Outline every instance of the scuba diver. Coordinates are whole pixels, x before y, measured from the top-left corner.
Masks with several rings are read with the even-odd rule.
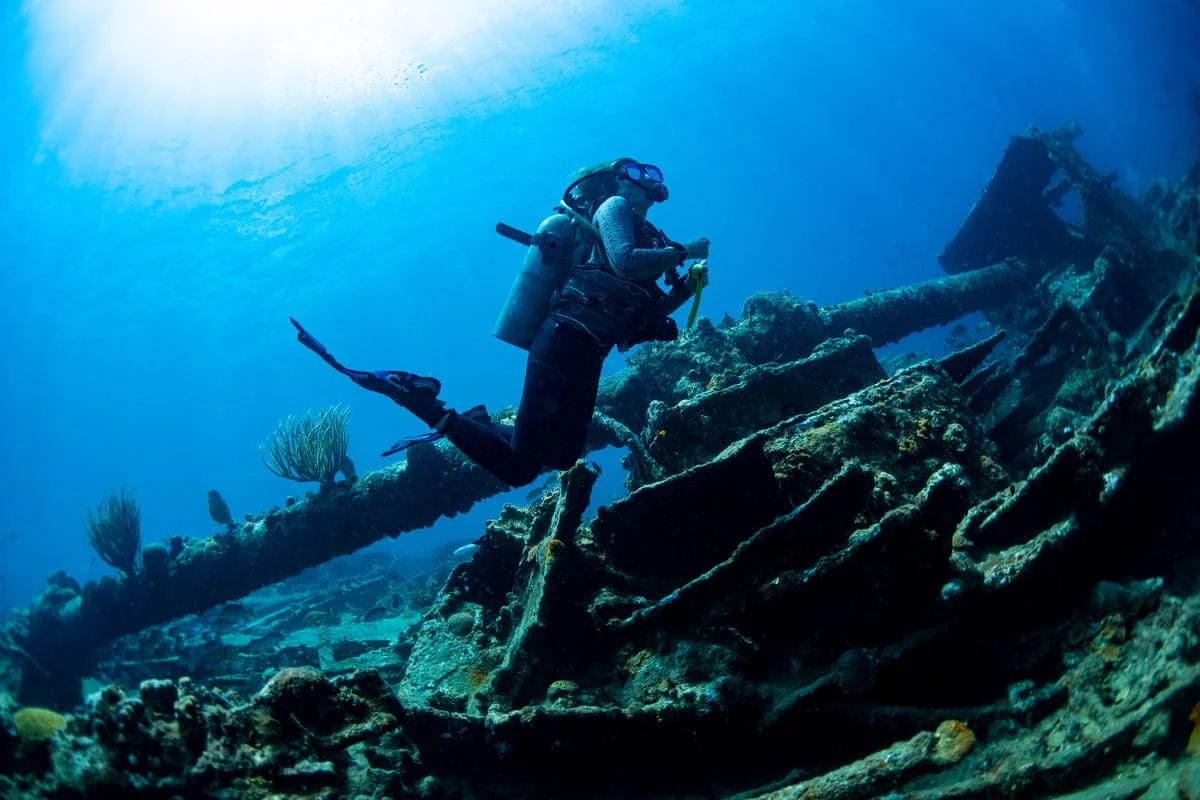
[[[670,341],[678,337],[678,326],[669,316],[707,284],[708,240],[702,237],[681,245],[646,219],[647,210],[670,196],[661,169],[626,157],[578,170],[555,211],[532,235],[500,223],[496,231],[529,247],[493,334],[499,338],[529,351],[522,395],[514,426],[495,424],[481,405],[459,414],[439,398],[441,383],[437,379],[395,370],[365,372],[346,368],[294,319],[300,341],[360,386],[387,396],[431,427],[432,432],[398,442],[383,455],[395,453],[417,441],[430,441],[444,436],[465,455],[513,488],[530,483],[547,468],[568,469],[583,455],[588,428],[595,408],[603,362],[614,346],[623,351],[646,341]],[[678,271],[688,259],[700,259],[682,278]],[[670,292],[657,285],[662,277]]]

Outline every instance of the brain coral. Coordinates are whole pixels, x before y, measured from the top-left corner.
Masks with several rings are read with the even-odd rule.
[[[66,719],[63,715],[48,709],[33,707],[21,708],[14,714],[13,719],[14,725],[19,736],[24,740],[30,742],[39,742],[48,740],[54,732],[66,726]]]

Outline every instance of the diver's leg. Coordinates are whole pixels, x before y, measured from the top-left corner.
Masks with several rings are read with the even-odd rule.
[[[531,483],[541,470],[541,464],[521,456],[513,448],[510,435],[504,426],[500,426],[464,415],[451,412],[440,427],[441,432],[468,458],[486,469],[503,482],[515,487]]]
[[[544,459],[544,463],[557,469],[568,469],[584,455],[587,436],[595,408],[605,352],[597,355],[594,351],[589,354],[592,358],[582,357],[575,365],[576,381],[572,384],[570,393],[564,398],[561,425],[558,435],[551,441],[555,445]]]
[[[592,338],[568,325],[548,320],[539,331],[530,349],[516,425],[513,429],[452,412],[447,413],[435,426],[466,456],[512,487],[531,483],[545,467],[567,469],[582,455],[589,423],[593,413],[603,362],[608,350],[597,345]]]
[[[589,423],[593,415],[603,363],[609,349],[596,344],[592,338],[569,325],[548,320],[531,348],[524,389],[513,436],[513,449],[528,460],[557,469],[568,469],[583,454]]]
[[[513,428],[451,412],[436,427],[466,456],[512,487],[531,483],[543,469],[542,453],[535,449],[519,449],[514,446],[515,437]],[[528,358],[518,420],[531,413],[530,409],[541,409],[546,402],[543,397],[548,368],[544,356],[554,331],[553,327],[542,326],[532,344]]]

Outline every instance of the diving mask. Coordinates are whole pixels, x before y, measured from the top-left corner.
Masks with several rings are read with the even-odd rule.
[[[648,198],[655,202],[662,202],[669,198],[669,191],[664,182],[664,178],[661,169],[654,165],[632,162],[628,162],[618,166],[618,175],[628,179],[639,185],[646,194]]]
[[[661,169],[654,165],[635,163],[626,163],[621,165],[620,169],[623,174],[630,179],[636,182],[663,183],[664,179]]]

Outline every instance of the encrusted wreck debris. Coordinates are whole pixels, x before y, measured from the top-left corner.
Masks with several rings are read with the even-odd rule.
[[[690,347],[658,348],[634,362],[640,366],[604,383],[591,447],[630,446],[631,486],[658,479],[683,464],[675,450],[688,449],[692,463],[702,451],[715,456],[730,440],[800,411],[814,409],[885,377],[870,348],[971,311],[995,306],[1015,284],[1018,267],[1001,265],[982,271],[984,278],[952,277],[824,309],[786,295],[763,294],[749,300],[744,321],[718,330],[702,318]],[[25,618],[12,621],[13,636],[53,671],[25,672],[21,695],[34,701],[69,705],[79,699],[79,682],[94,648],[123,635],[241,598],[251,592],[384,538],[427,527],[439,518],[464,512],[477,502],[506,490],[506,486],[446,444],[412,447],[405,461],[248,519],[204,539],[171,538],[167,558],[152,561],[158,568],[82,586],[65,574],[54,575]],[[698,393],[702,374],[705,388],[731,384],[704,404],[680,402]],[[859,325],[875,336],[841,336],[847,325]],[[653,437],[637,433],[646,429],[664,433]]]
[[[530,506],[509,506],[484,530],[472,559],[453,568],[429,610],[382,649],[345,651],[337,677],[285,664],[250,700],[188,679],[143,682],[138,699],[113,686],[40,734],[13,724],[0,737],[1,790],[40,796],[153,787],[162,797],[191,788],[224,797],[551,797],[994,798],[1088,791],[1083,797],[1200,797],[1200,734],[1200,594],[1195,452],[1200,424],[1200,299],[1195,244],[1200,232],[1200,168],[1134,202],[1079,157],[1071,130],[1015,136],[978,203],[940,258],[949,277],[823,309],[784,294],[751,297],[739,321],[703,322],[682,342],[647,346],[604,385],[593,445],[628,444],[631,493],[585,522],[595,471],[582,461]],[[81,587],[61,574],[6,633],[21,702],[72,709],[95,648],[115,637],[228,601],[336,555],[459,512],[503,487],[442,444],[414,447],[406,464],[366,475],[208,539],[174,541],[165,571]],[[886,375],[872,348],[977,310],[1000,332],[951,356]],[[1077,214],[1056,210],[1073,195]]]

